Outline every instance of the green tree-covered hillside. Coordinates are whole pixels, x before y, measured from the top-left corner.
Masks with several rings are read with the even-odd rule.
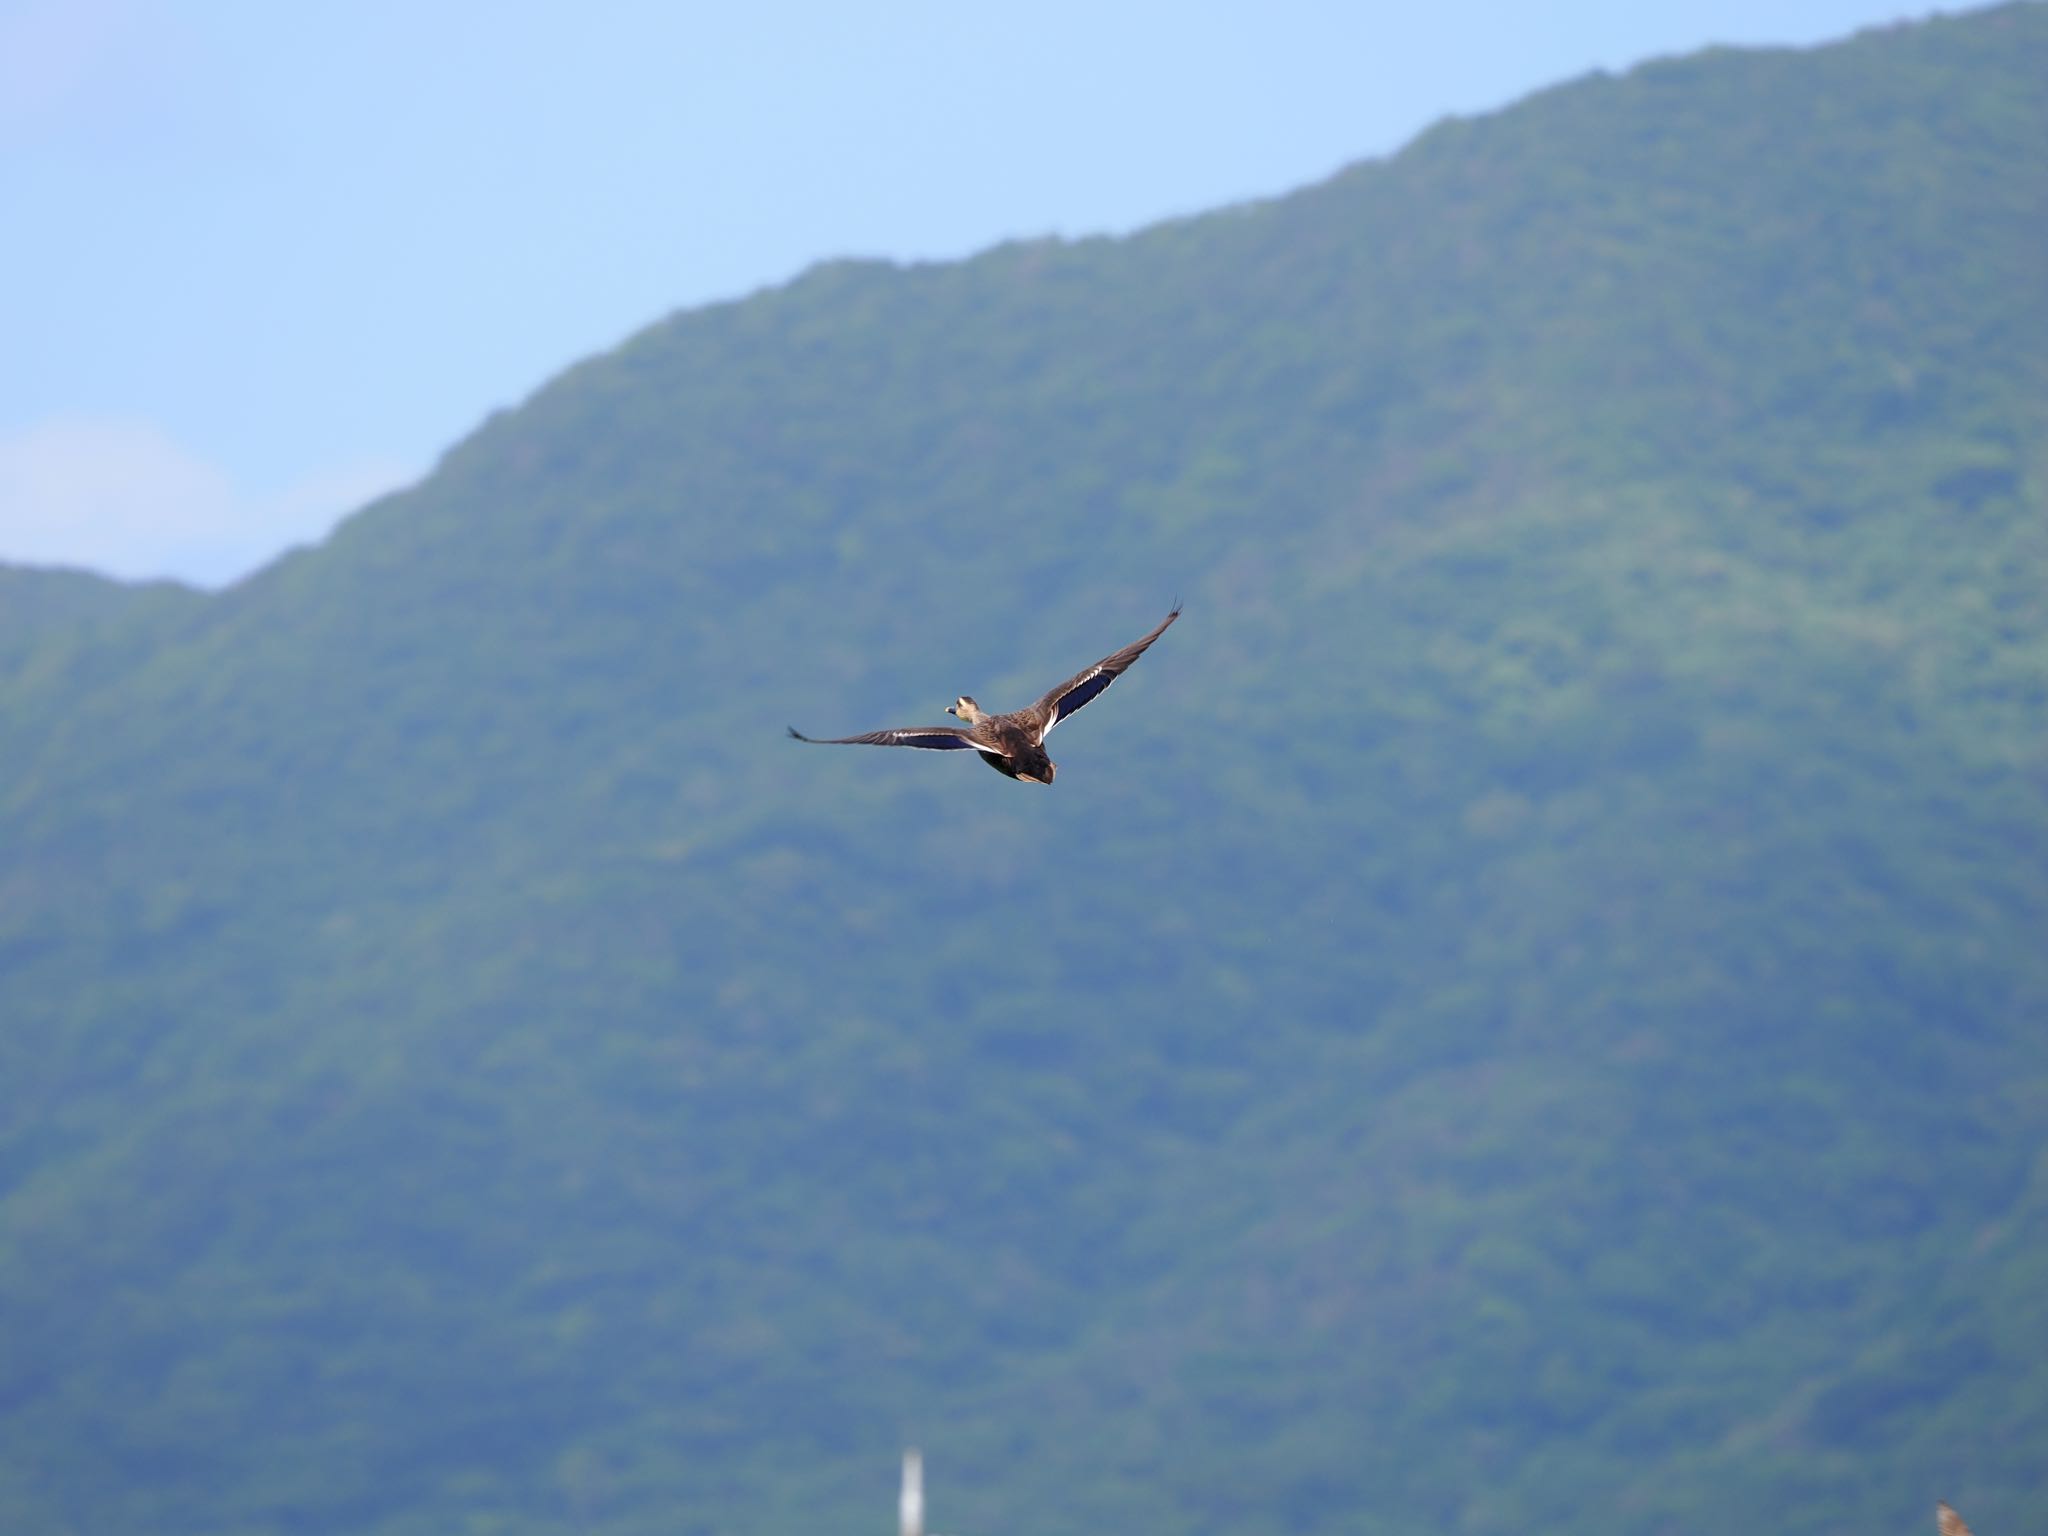
[[[227,592],[123,591],[52,573],[0,571],[0,1531],[621,1536],[887,1528],[900,1447],[924,1446],[936,1528],[979,1536],[1168,1533],[1913,1531],[1946,1496],[1987,1536],[2029,1529],[2048,1499],[2048,7],[2013,4],[1800,52],[1714,52],[1569,84],[1288,196],[1107,240],[1021,242],[940,266],[840,262],[743,301],[674,315],[484,423],[421,484]],[[934,722],[958,692],[1008,709],[1155,624],[1178,595],[1187,614],[1114,690],[1051,738],[1057,786],[1014,785],[962,756],[801,746],[784,737]]]

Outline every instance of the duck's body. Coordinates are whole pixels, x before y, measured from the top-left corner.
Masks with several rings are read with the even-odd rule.
[[[969,736],[985,763],[1014,779],[1051,784],[1057,769],[1042,747],[1044,731],[1038,727],[1029,710],[991,716],[981,712],[972,697],[962,696],[947,711],[967,724]]]
[[[1043,748],[1044,739],[1054,727],[1107,689],[1178,617],[1182,609],[1177,604],[1164,621],[1146,636],[1079,673],[1025,709],[993,715],[983,712],[972,697],[963,695],[948,710],[962,725],[890,729],[845,738],[813,739],[790,727],[791,736],[806,742],[903,746],[932,750],[975,750],[991,767],[1013,779],[1051,785],[1057,768]]]

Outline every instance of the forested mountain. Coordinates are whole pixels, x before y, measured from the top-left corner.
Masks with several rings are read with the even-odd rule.
[[[62,667],[62,658],[91,646],[105,630],[119,635],[169,609],[199,602],[198,594],[169,582],[130,586],[82,571],[37,569],[0,565],[0,676],[17,696],[29,691],[30,679],[16,674],[33,665],[48,674]],[[133,641],[115,640],[112,651],[118,660],[132,653]]]
[[[486,422],[417,487],[218,595],[0,571],[0,1531],[89,1533],[770,1533],[887,1527],[900,1446],[924,1446],[937,1528],[980,1536],[1168,1533],[1911,1531],[1946,1496],[1987,1536],[2035,1528],[2048,1494],[2048,8],[2019,4],[1791,53],[1720,51],[1571,83],[1290,195],[1106,240],[1018,242],[956,264],[832,263],[778,290],[668,318]],[[783,736],[935,722],[957,692],[1008,709],[1152,626],[1179,595],[1187,614],[1115,689],[1052,737],[1057,786],[1016,785],[954,755],[800,746]]]

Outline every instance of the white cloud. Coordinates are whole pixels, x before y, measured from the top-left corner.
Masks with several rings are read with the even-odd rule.
[[[336,467],[308,475],[273,493],[252,494],[234,484],[224,471],[187,450],[155,423],[130,418],[56,418],[0,435],[0,559],[16,563],[80,566],[128,579],[170,576],[208,587],[232,582],[292,546],[319,540],[346,514],[415,477],[411,468],[386,459]]]

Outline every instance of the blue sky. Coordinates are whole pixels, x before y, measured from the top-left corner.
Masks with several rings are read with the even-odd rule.
[[[247,0],[0,0],[0,559],[220,584],[326,529],[372,495],[415,478],[489,410],[517,401],[559,369],[677,308],[747,293],[834,255],[952,258],[1014,236],[1111,232],[1301,185],[1356,159],[1390,153],[1438,117],[1492,110],[1546,84],[1712,43],[1806,44],[1927,12],[1874,0],[1357,4],[1066,3],[1000,6],[763,0],[749,7],[623,2],[279,6]]]

